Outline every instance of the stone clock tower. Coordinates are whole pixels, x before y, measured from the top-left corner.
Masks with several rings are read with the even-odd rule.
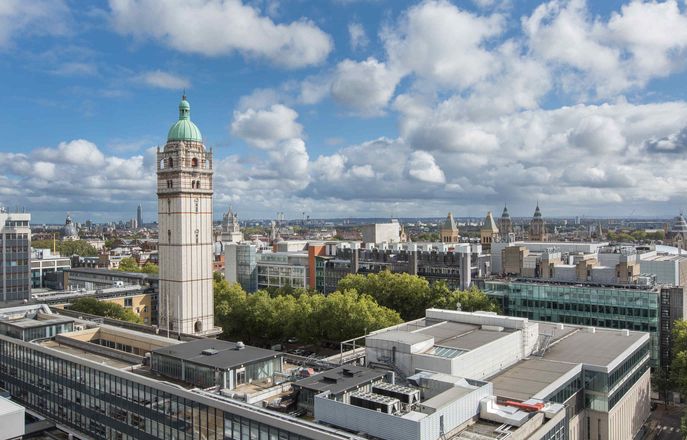
[[[179,105],[179,120],[170,128],[165,148],[157,153],[157,178],[159,245],[159,321],[161,329],[200,335],[215,334],[219,329],[214,328],[213,282],[212,189],[212,152],[205,149],[200,131],[190,119],[190,106],[184,95]]]

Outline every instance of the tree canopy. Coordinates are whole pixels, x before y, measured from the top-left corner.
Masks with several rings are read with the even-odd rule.
[[[335,292],[327,296],[302,290],[298,291],[298,295],[287,293],[272,295],[265,291],[260,291],[249,295],[236,283],[230,284],[219,276],[214,277],[215,315],[216,323],[222,327],[227,338],[239,339],[252,344],[285,341],[293,336],[303,342],[340,341],[363,335],[365,333],[397,324],[402,322],[398,313],[378,304],[369,295],[361,294],[353,289]]]
[[[68,308],[71,310],[121,320],[137,323],[142,323],[141,318],[133,312],[133,311],[113,302],[101,301],[94,298],[82,298],[74,301]]]
[[[130,257],[125,257],[119,262],[118,270],[126,272],[133,272],[140,273],[155,274],[159,273],[159,269],[158,265],[149,262],[140,267],[138,263],[134,258]]]
[[[475,288],[465,291],[449,289],[445,282],[440,281],[430,284],[424,277],[402,273],[393,273],[389,271],[383,271],[378,273],[366,274],[354,274],[348,275],[340,280],[337,287],[339,291],[355,290],[361,294],[370,296],[380,305],[397,311],[404,320],[412,320],[424,316],[426,309],[431,307],[451,309],[456,309],[459,302],[462,311],[499,311],[498,305],[492,301],[482,292]]]

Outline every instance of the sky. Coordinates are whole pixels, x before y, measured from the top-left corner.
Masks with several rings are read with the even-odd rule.
[[[499,214],[506,203],[512,216],[531,216],[538,201],[544,216],[674,216],[687,206],[687,7],[684,0],[653,1],[513,0],[131,0],[1,0],[0,5],[0,78],[5,111],[0,124],[0,205],[29,209],[35,223],[62,223],[68,211],[77,222],[131,219],[141,203],[145,222],[156,220],[155,152],[178,117],[177,107],[184,89],[191,105],[191,116],[214,155],[214,211],[217,218],[231,206],[241,218],[273,218],[281,211],[289,218],[443,216],[483,216],[489,209]]]

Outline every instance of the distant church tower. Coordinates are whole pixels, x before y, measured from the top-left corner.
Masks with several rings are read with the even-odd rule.
[[[205,149],[199,129],[190,121],[190,106],[184,95],[179,105],[179,120],[170,128],[164,150],[157,152],[159,248],[159,274],[160,296],[159,318],[160,328],[192,334],[207,334],[215,332],[213,295],[212,174],[212,152]]]
[[[458,243],[460,238],[459,231],[453,216],[450,211],[445,221],[441,224],[440,229],[440,235],[442,243]]]
[[[499,229],[502,237],[507,237],[514,232],[511,218],[507,208],[504,204],[504,208],[499,222]]]
[[[491,244],[499,241],[499,230],[495,222],[491,211],[488,211],[487,215],[482,226],[480,230],[480,242],[482,246],[483,251],[487,252],[491,252]]]
[[[546,226],[539,207],[537,202],[537,204],[533,218],[530,223],[529,240],[534,241],[546,241],[547,239]]]

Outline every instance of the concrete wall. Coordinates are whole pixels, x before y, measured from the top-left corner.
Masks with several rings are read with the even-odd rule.
[[[608,414],[608,440],[621,440],[633,438],[649,416],[650,408],[650,372],[648,369],[644,374],[616,405]]]
[[[18,438],[24,435],[25,431],[25,408],[5,398],[0,398],[0,439],[9,439]]]
[[[430,415],[426,415],[418,420],[413,420],[350,405],[327,398],[325,393],[315,396],[315,419],[356,432],[364,432],[368,435],[388,440],[435,440],[440,438],[441,421],[443,417],[444,433],[448,433],[477,415],[479,411],[479,401],[493,393],[492,385],[486,382],[484,385],[462,397],[440,408]]]
[[[341,427],[345,427],[354,432],[364,432],[369,435],[389,440],[420,440],[421,426],[418,421],[406,419],[384,413],[345,404],[320,395],[315,397],[315,407],[314,416],[316,420],[324,422]]]
[[[503,337],[497,340],[481,346],[477,349],[467,352],[451,360],[451,370],[450,374],[457,376],[480,380],[490,376],[512,365],[523,358],[522,345],[522,331],[517,331],[512,333],[503,333]]]

